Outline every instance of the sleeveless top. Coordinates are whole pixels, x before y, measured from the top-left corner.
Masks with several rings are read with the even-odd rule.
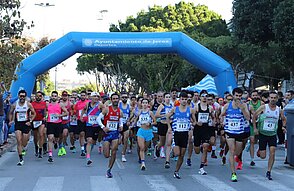
[[[29,121],[29,117],[28,112],[29,114],[29,109],[27,101],[26,100],[23,106],[20,106],[19,103],[19,99],[16,103],[16,106],[14,111],[15,119],[15,123],[24,123]]]
[[[273,136],[277,134],[278,124],[279,117],[280,113],[280,109],[277,105],[274,111],[271,110],[268,104],[265,104],[265,112],[260,115],[259,124],[260,122],[259,128],[259,132],[264,135],[269,136]]]
[[[190,107],[187,107],[186,111],[185,112],[181,112],[179,106],[177,106],[176,105],[175,110],[173,117],[172,127],[173,131],[180,132],[188,132],[190,130],[191,126],[190,117],[191,113],[190,111]]]
[[[247,132],[251,131],[250,130],[249,126],[248,126],[243,114],[240,108],[236,109],[233,108],[232,103],[233,102],[230,102],[226,112],[225,120],[225,124],[224,128],[225,132],[233,134],[239,134]]]
[[[37,101],[33,102],[32,101],[32,105],[36,113],[36,115],[34,119],[34,121],[41,121],[43,120],[45,116],[46,103],[45,101],[35,102]]]
[[[147,124],[152,122],[152,121],[149,111],[145,112],[142,111],[139,116],[138,122],[137,124],[140,128],[143,124]]]
[[[199,126],[197,125],[195,126],[199,128],[204,127],[202,128],[208,127],[209,120],[210,118],[209,106],[208,104],[206,110],[204,110],[201,108],[201,104],[199,102],[198,107],[198,114],[197,112],[195,116],[197,121],[197,122],[201,122],[202,124],[202,126]]]
[[[60,117],[56,115],[61,115],[61,108],[59,103],[54,104],[50,103],[48,105],[48,117],[47,122],[54,123],[61,123],[62,121]]]
[[[120,116],[120,108],[116,108],[118,109],[115,111],[112,106],[107,107],[109,108],[108,114],[104,117],[104,124],[108,129],[109,127],[109,131],[118,131],[119,122]]]
[[[90,101],[88,104],[88,107],[86,113],[87,113],[85,118],[86,124],[86,126],[90,126],[97,127],[98,125],[97,119],[98,117],[101,112],[101,110],[99,108],[99,102],[96,103],[92,108],[91,103]]]
[[[160,120],[165,121],[166,119],[166,114],[170,112],[172,110],[173,106],[171,103],[169,105],[163,104],[164,106],[160,113],[160,115],[164,115],[164,117],[159,118]]]
[[[127,121],[130,116],[130,106],[131,105],[127,104],[127,108],[125,109],[124,110],[122,102],[120,102],[119,107],[120,109],[123,113],[123,119],[122,117],[123,121],[123,124],[126,124]]]

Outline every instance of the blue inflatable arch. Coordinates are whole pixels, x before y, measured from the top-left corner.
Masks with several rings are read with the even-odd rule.
[[[165,32],[159,33],[137,32],[117,32],[105,33],[83,32],[71,32],[43,48],[22,61],[16,69],[15,73],[18,79],[12,82],[10,90],[15,97],[20,89],[25,89],[29,95],[31,94],[35,83],[36,77],[62,62],[76,53],[95,53],[134,54],[163,53],[177,53],[193,65],[202,71],[214,77],[215,83],[219,94],[223,95],[225,91],[230,91],[236,86],[236,82],[232,68],[230,64],[220,57],[192,39],[183,33],[179,32]]]

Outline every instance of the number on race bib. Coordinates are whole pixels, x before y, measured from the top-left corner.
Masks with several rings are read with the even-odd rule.
[[[27,115],[26,113],[17,113],[17,121],[20,122],[24,122],[28,120]]]
[[[93,125],[94,124],[99,124],[97,122],[97,118],[98,116],[93,115],[89,115],[88,118],[88,123]]]
[[[276,123],[274,120],[270,119],[265,119],[264,121],[263,130],[268,131],[275,131]]]
[[[41,126],[42,125],[42,121],[33,121],[33,128],[37,128]]]
[[[209,115],[209,113],[198,113],[198,122],[204,123],[208,123]]]
[[[68,116],[64,116],[63,115],[62,120],[67,121],[65,120],[69,120],[69,116],[67,115]]]
[[[178,120],[177,123],[176,127],[176,131],[180,131],[178,132],[185,131],[189,131],[190,127],[190,122],[185,120],[186,121],[182,121]]]
[[[59,120],[59,116],[56,114],[51,114],[49,115],[50,117],[50,122],[57,122]]]
[[[118,122],[112,121],[107,121],[107,129],[108,127],[110,131],[114,131],[117,130],[118,124]]]
[[[228,128],[231,130],[236,130],[236,131],[241,129],[241,123],[240,119],[229,119],[228,122]]]

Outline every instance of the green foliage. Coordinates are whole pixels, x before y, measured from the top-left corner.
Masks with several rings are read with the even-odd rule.
[[[30,53],[31,46],[27,39],[20,38],[23,30],[25,26],[29,28],[33,26],[33,22],[30,26],[22,19],[21,20],[21,15],[19,10],[20,6],[20,0],[4,0],[6,1],[1,1],[0,6],[0,66],[1,70],[0,77],[0,81],[4,81],[7,88],[10,84],[11,80],[15,79],[14,72],[16,67],[20,62],[23,59]]]
[[[98,71],[108,74],[105,70],[110,66],[106,64],[110,62],[113,67],[115,63],[119,63],[117,68],[121,70],[110,74],[117,76],[116,79],[120,79],[124,85],[128,79],[133,80],[134,84],[149,92],[159,90],[157,89],[168,90],[175,86],[182,87],[192,84],[194,84],[205,75],[186,61],[174,54],[149,54],[147,55],[119,55],[117,60],[111,62],[108,58],[113,59],[112,56],[102,55],[85,55],[81,56],[82,59],[78,59],[78,65],[77,70],[80,72],[94,73]],[[120,21],[118,25],[110,24],[110,32],[154,32],[177,31],[181,31],[187,34],[195,40],[204,40],[206,38],[212,38],[220,36],[226,36],[230,34],[226,24],[219,14],[209,10],[207,6],[201,5],[196,6],[192,3],[187,3],[182,1],[177,4],[164,7],[158,6],[149,7],[147,11],[142,10],[137,15],[137,17],[129,16],[124,23]]]

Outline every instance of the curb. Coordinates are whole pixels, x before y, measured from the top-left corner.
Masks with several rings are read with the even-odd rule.
[[[10,134],[8,138],[8,143],[1,147],[0,148],[0,157],[6,153],[7,152],[11,152],[13,148],[17,145],[16,139],[14,134]]]

